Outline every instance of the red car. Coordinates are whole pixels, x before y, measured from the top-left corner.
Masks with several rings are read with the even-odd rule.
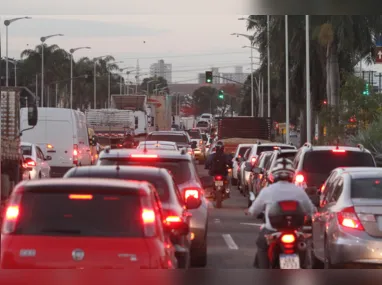
[[[127,181],[104,179],[72,178],[74,179],[51,179],[36,181],[26,181],[18,184],[12,194],[6,210],[2,228],[0,269],[162,269],[173,269],[177,267],[177,262],[175,256],[175,249],[164,233],[162,207],[157,192],[153,186],[147,182]]]

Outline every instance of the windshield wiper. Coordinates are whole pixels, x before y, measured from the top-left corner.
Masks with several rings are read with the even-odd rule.
[[[72,229],[68,230],[64,229],[60,229],[46,228],[48,229],[43,229],[40,231],[46,233],[50,233],[67,234],[77,234],[77,235],[81,234],[81,231],[79,230]]]

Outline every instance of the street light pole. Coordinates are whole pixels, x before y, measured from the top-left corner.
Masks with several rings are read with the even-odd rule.
[[[267,82],[268,102],[267,100],[268,106],[267,115],[270,119],[271,117],[271,104],[270,79],[271,79],[270,76],[270,17],[271,16],[267,15],[267,43],[268,41],[267,48],[267,62],[268,60],[267,69]]]
[[[31,19],[31,17],[17,17],[19,18],[14,18],[9,20],[5,20],[4,23],[4,24],[6,27],[6,87],[10,86],[9,85],[9,73],[8,52],[8,28],[10,24],[16,21],[24,19]]]
[[[286,72],[286,143],[289,144],[290,138],[289,134],[290,128],[289,101],[289,53],[288,26],[288,15],[285,15],[285,52]]]
[[[310,57],[309,50],[310,46],[309,39],[309,15],[306,15],[306,67],[306,107],[307,127],[307,142],[311,142],[312,133],[311,128],[311,102],[310,81]]]
[[[62,34],[53,34],[55,35],[50,35],[45,37],[41,37],[40,39],[41,43],[41,51],[42,55],[41,64],[41,107],[45,106],[44,105],[44,44],[47,39],[58,36],[65,36]]]
[[[70,67],[70,109],[74,108],[73,107],[73,53],[78,50],[83,49],[92,49],[89,47],[80,47],[76,48],[70,49],[71,59],[70,57],[71,62]]]

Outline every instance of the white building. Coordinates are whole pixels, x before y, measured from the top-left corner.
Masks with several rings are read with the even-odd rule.
[[[150,76],[153,77],[157,76],[158,77],[162,77],[166,79],[168,83],[171,83],[172,81],[172,64],[167,64],[163,61],[165,60],[160,60],[156,63],[151,64],[150,69]]]

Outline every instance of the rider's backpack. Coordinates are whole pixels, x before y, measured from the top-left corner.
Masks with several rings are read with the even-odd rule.
[[[215,153],[212,163],[211,170],[211,175],[221,175],[225,174],[226,168],[226,162],[224,153]]]

